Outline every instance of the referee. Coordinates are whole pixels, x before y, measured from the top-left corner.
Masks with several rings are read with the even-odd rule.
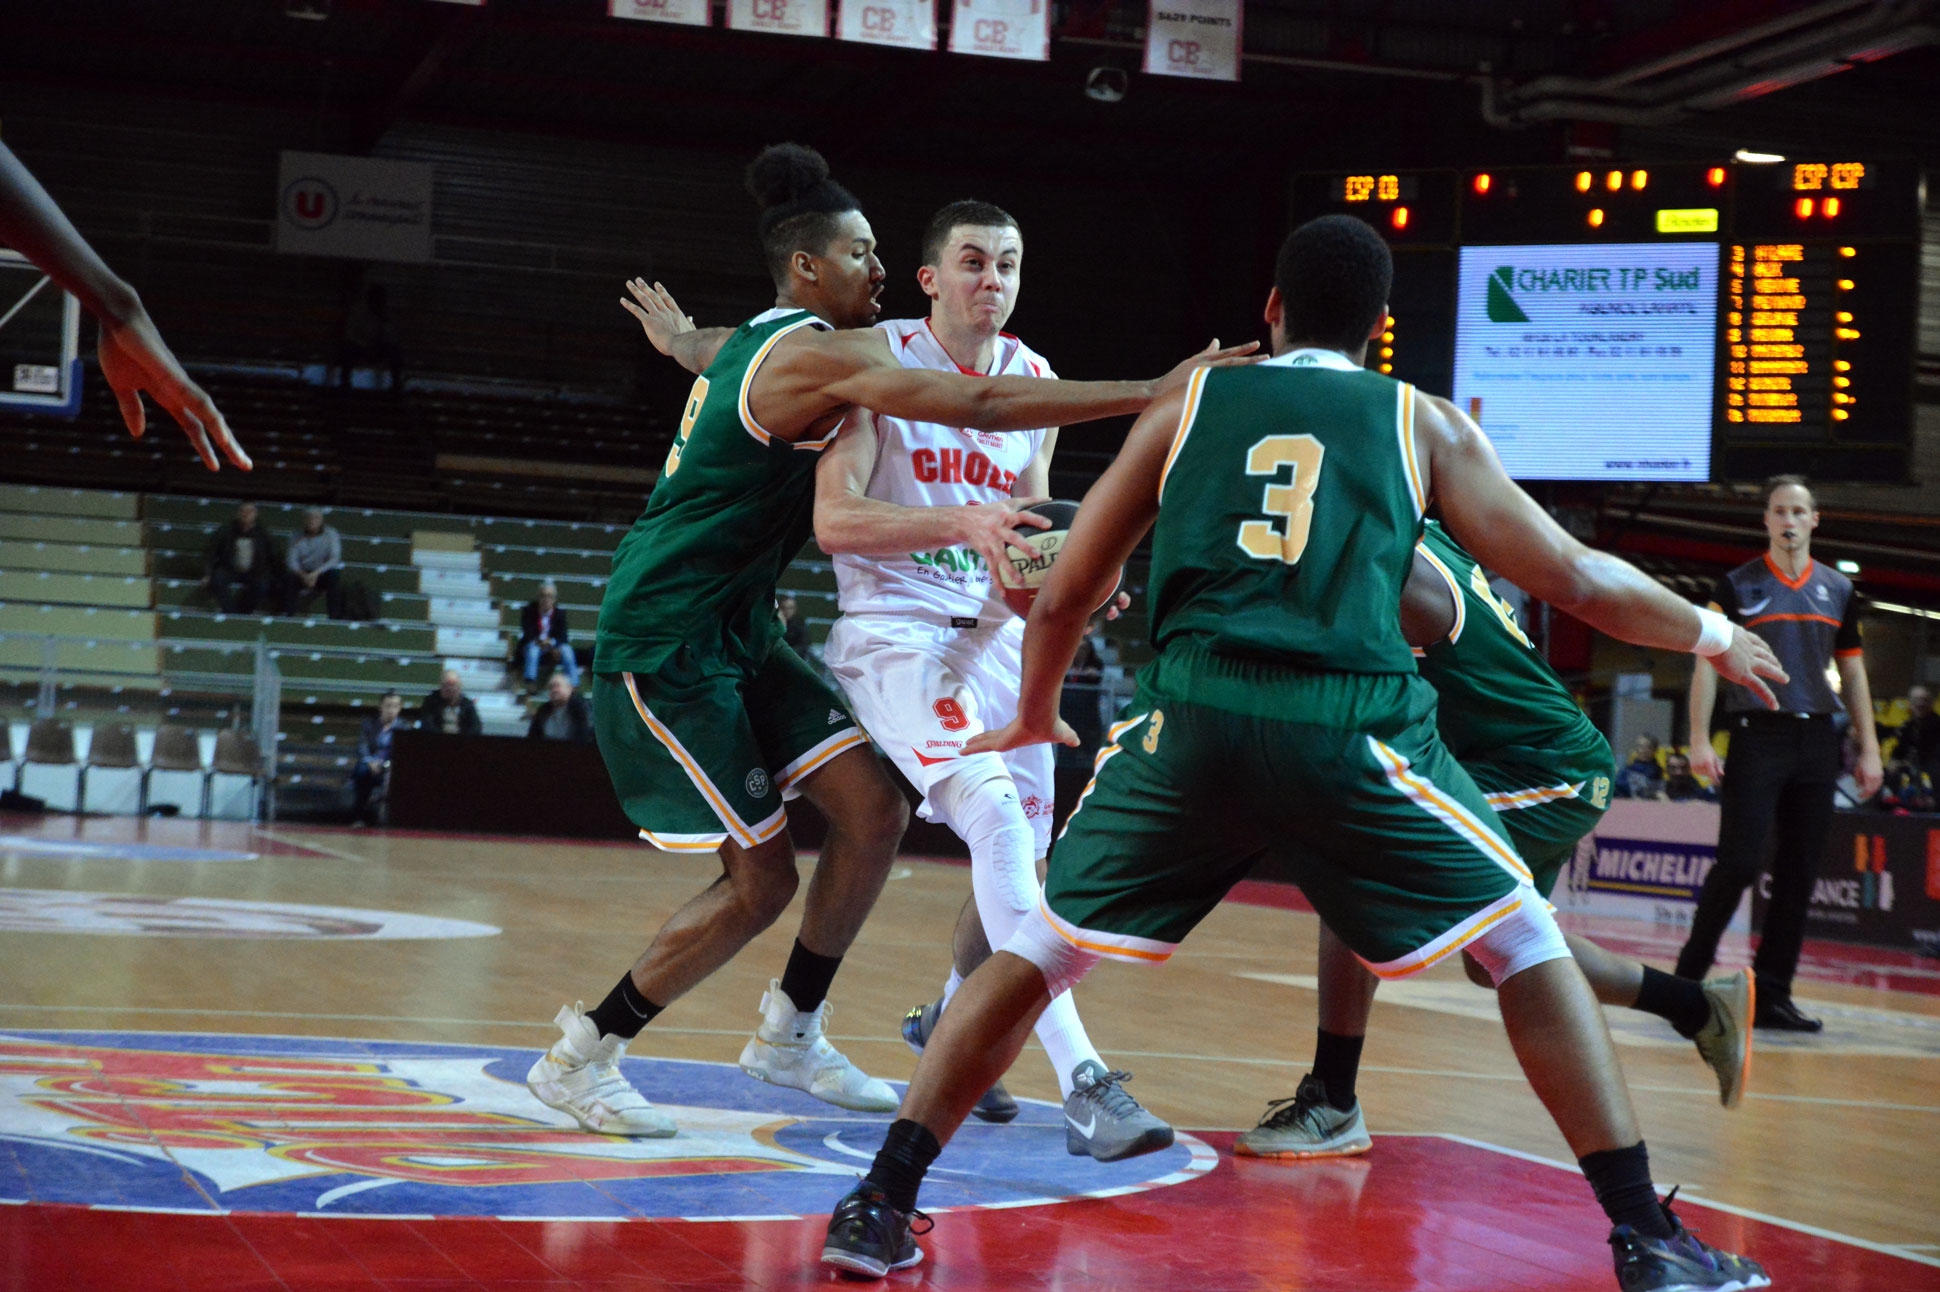
[[[1840,740],[1833,717],[1843,706],[1827,681],[1828,661],[1836,665],[1860,750],[1856,777],[1862,797],[1869,798],[1881,788],[1881,760],[1861,646],[1858,598],[1848,577],[1810,559],[1810,537],[1820,518],[1805,477],[1787,474],[1768,480],[1764,523],[1770,540],[1767,555],[1730,571],[1717,585],[1713,607],[1766,640],[1791,680],[1770,684],[1779,701],[1776,713],[1735,683],[1724,685],[1725,727],[1730,732],[1729,775],[1707,739],[1720,684],[1715,670],[1699,656],[1690,693],[1691,770],[1721,784],[1721,815],[1716,862],[1702,887],[1690,934],[1676,964],[1679,976],[1702,980],[1714,961],[1719,940],[1745,889],[1760,873],[1776,827],[1771,894],[1753,967],[1756,980],[1755,1026],[1801,1032],[1818,1032],[1823,1023],[1801,1013],[1791,999],[1791,984],[1802,945],[1810,898],[1832,820],[1834,784],[1841,771]]]

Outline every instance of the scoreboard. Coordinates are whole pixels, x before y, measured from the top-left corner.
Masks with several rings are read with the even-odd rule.
[[[1788,163],[1304,174],[1292,180],[1293,222],[1335,212],[1359,215],[1384,234],[1396,254],[1391,316],[1368,364],[1454,401],[1478,420],[1517,479],[1704,481],[1803,471],[1821,480],[1896,481],[1908,477],[1912,436],[1923,179],[1912,163],[1826,159]]]

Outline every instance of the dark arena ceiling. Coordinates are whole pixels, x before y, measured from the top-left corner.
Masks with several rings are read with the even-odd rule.
[[[64,0],[58,4],[10,0],[0,7],[0,70],[6,82],[84,93],[92,86],[248,105],[315,108],[324,146],[368,150],[399,120],[734,150],[783,136],[812,140],[836,158],[874,152],[1055,171],[1214,174],[1234,169],[1349,164],[1404,166],[1562,162],[1573,154],[1663,159],[1724,155],[1737,147],[1833,147],[1940,161],[1940,6],[1932,3],[1615,0],[1248,0],[1241,84],[1186,83],[1137,73],[1146,7],[1129,0],[1062,0],[1053,7],[1052,61],[1038,64],[611,20],[601,0],[491,0],[484,9],[417,0]],[[1130,70],[1129,92],[1115,104],[1086,98],[1085,77],[1099,66]]]

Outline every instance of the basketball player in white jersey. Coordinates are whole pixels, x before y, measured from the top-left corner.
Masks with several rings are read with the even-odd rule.
[[[1016,710],[1024,621],[1006,607],[991,570],[1029,530],[1049,523],[1017,509],[1046,498],[1056,430],[988,433],[857,412],[817,466],[815,538],[834,559],[841,615],[828,637],[824,658],[865,728],[925,797],[918,814],[948,824],[971,848],[973,889],[953,939],[953,968],[941,1000],[913,1009],[903,1025],[905,1039],[919,1052],[959,982],[1012,934],[1038,901],[1037,865],[1048,853],[1055,796],[1052,746],[1038,745],[1003,754],[961,756],[966,739],[1009,722]],[[963,200],[941,208],[926,229],[918,281],[933,303],[929,318],[878,323],[903,366],[973,374],[1053,377],[1044,359],[1002,328],[1014,308],[1021,279],[1022,240],[1015,219],[990,203]],[[1064,1094],[1067,1149],[1108,1162],[1167,1147],[1174,1133],[1123,1089],[1124,1073],[1106,1070],[1066,992],[1055,998],[1036,1028]],[[1010,1121],[1017,1104],[998,1085],[981,1099],[975,1114],[987,1121]],[[655,309],[656,295],[633,287],[640,305]],[[659,292],[660,310],[678,309]]]

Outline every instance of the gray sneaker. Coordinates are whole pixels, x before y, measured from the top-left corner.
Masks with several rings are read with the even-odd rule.
[[[1111,1162],[1161,1150],[1174,1144],[1174,1129],[1145,1109],[1122,1086],[1130,1076],[1129,1072],[1105,1070],[1098,1062],[1086,1060],[1073,1070],[1074,1092],[1063,1102],[1067,1149],[1071,1155],[1088,1155],[1101,1162]]]
[[[1703,993],[1710,1007],[1710,1017],[1692,1039],[1705,1062],[1713,1069],[1718,1079],[1722,1103],[1727,1108],[1735,1108],[1741,1100],[1749,1075],[1752,1047],[1752,1026],[1755,1015],[1755,989],[1753,974],[1745,968],[1733,974],[1708,980],[1703,983]]]
[[[1368,1152],[1372,1147],[1358,1100],[1351,1111],[1342,1112],[1329,1103],[1324,1081],[1310,1074],[1304,1076],[1293,1097],[1272,1102],[1256,1127],[1237,1138],[1234,1148],[1236,1154],[1266,1158],[1301,1159],[1355,1155]]]

